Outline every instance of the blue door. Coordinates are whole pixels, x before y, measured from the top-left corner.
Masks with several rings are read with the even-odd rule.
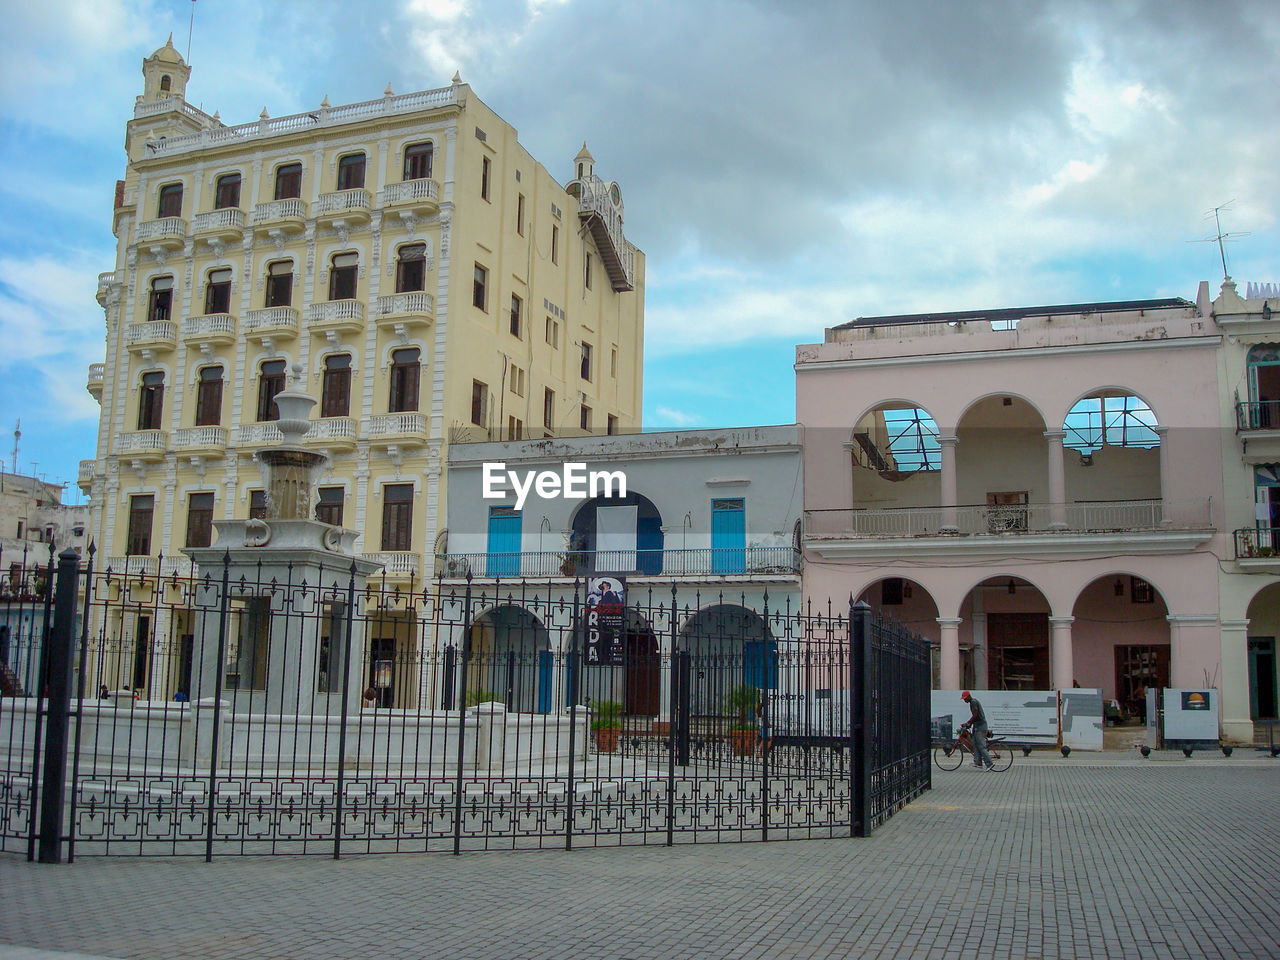
[[[740,499],[717,499],[712,501],[711,531],[712,535],[712,574],[737,574],[745,572],[745,500]]]
[[[490,507],[486,564],[486,575],[494,577],[511,577],[518,576],[520,572],[521,548],[521,514],[512,508],[505,506]]]
[[[537,712],[543,714],[550,714],[552,707],[552,686],[554,655],[551,650],[542,650],[537,652]]]
[[[764,641],[752,640],[744,642],[744,654],[743,663],[745,684],[761,689],[777,689],[777,657],[776,642],[772,640]]]

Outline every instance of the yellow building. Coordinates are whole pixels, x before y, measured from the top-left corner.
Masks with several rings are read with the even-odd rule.
[[[98,298],[106,313],[106,358],[90,368],[88,387],[102,407],[96,460],[81,463],[80,486],[92,494],[98,569],[176,572],[188,567],[181,548],[208,544],[213,520],[250,517],[264,505],[263,481],[253,454],[279,441],[273,397],[300,370],[318,403],[308,441],[332,457],[319,483],[317,517],[358,531],[357,549],[384,562],[387,576],[398,582],[430,577],[445,514],[445,452],[450,441],[634,431],[640,427],[645,257],[624,237],[619,186],[596,177],[585,143],[564,187],[520,145],[516,130],[490,110],[456,75],[448,87],[339,106],[324,102],[311,112],[228,126],[185,101],[190,70],[170,42],[143,62],[144,87],[126,131],[127,171],[116,192],[113,229],[118,241],[115,271],[100,275]]]

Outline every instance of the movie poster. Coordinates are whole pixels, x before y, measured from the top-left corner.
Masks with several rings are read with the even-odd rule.
[[[625,579],[620,576],[590,577],[587,582],[585,661],[587,665],[608,666],[622,665],[624,661],[623,639],[625,628]]]

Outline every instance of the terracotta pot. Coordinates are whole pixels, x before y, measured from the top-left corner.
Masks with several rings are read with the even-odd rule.
[[[605,753],[611,753],[615,752],[620,732],[620,728],[599,728],[594,731],[596,739],[598,751]]]
[[[758,740],[758,731],[754,729],[744,729],[742,730],[729,730],[728,735],[728,740],[733,753],[738,756],[750,756],[754,754]]]

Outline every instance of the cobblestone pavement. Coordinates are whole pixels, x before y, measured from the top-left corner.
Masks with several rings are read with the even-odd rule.
[[[531,960],[603,957],[618,960],[813,958],[1277,958],[1280,943],[1280,761],[1237,752],[1236,757],[1143,762],[1133,757],[1020,760],[1009,773],[934,770],[934,790],[904,809],[870,839],[501,853],[364,856],[335,862],[324,857],[187,859],[83,859],[70,866],[30,864],[12,856],[0,857],[0,945],[0,957],[27,960],[73,960],[64,951],[119,958],[421,958]]]

